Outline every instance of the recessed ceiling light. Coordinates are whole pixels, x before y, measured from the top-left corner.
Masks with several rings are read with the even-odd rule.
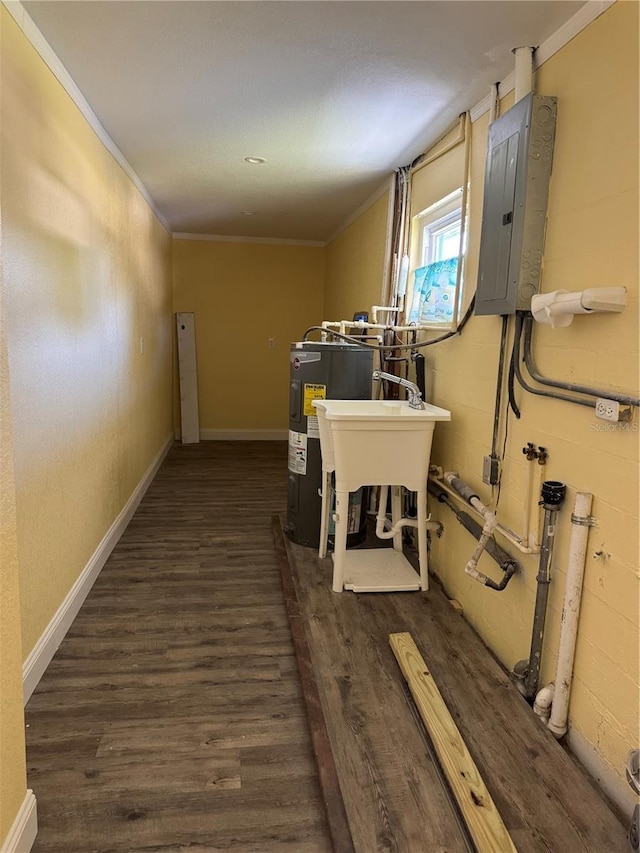
[[[256,211],[248,210],[242,210],[241,213],[246,216],[251,216],[256,215]]]
[[[246,162],[253,165],[258,165],[262,164],[266,162],[265,158],[259,157],[254,157],[250,156],[244,158],[245,162]]]

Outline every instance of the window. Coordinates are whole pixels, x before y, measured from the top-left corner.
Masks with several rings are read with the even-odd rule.
[[[412,232],[412,290],[411,305],[408,315],[408,322],[422,325],[451,326],[456,323],[458,302],[457,277],[462,218],[461,199],[461,190],[457,190],[431,207],[414,217]]]

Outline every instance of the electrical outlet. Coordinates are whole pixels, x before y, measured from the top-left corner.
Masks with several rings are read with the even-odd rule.
[[[620,408],[618,402],[604,398],[597,398],[595,406],[595,412],[597,417],[604,420],[615,422],[619,421],[620,417]]]
[[[275,339],[273,338],[268,338],[267,345],[268,349],[274,349],[275,347]]]

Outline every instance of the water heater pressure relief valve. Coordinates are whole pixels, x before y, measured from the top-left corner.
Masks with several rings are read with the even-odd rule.
[[[533,295],[531,302],[531,311],[536,321],[557,328],[569,326],[575,314],[588,314],[604,312],[621,312],[626,305],[626,296],[627,292],[625,287],[602,287],[592,288],[579,292],[570,292],[563,290],[558,290],[551,293]]]

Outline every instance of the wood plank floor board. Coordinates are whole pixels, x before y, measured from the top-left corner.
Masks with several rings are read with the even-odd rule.
[[[211,631],[215,631],[220,625],[233,625],[239,622],[245,626],[263,624],[267,629],[272,625],[287,625],[286,616],[279,605],[262,606],[258,608],[246,607],[240,608],[232,604],[225,607],[218,604],[208,608],[209,618],[205,623],[200,612],[184,613],[178,618],[169,613],[148,615],[140,614],[133,621],[129,613],[123,614],[116,607],[109,614],[109,619],[100,621],[88,616],[89,611],[81,611],[82,616],[74,622],[65,638],[65,644],[77,639],[84,643],[101,642],[105,639],[115,639],[123,643],[131,641],[148,642],[164,642],[167,634],[174,627],[180,628],[172,641],[174,645],[179,643],[179,638],[190,639],[197,636],[207,637]]]
[[[297,795],[285,798],[274,792],[267,801],[257,799],[254,790],[241,797],[242,789],[177,794],[171,788],[150,792],[132,790],[113,799],[102,797],[99,808],[95,799],[70,806],[61,801],[55,803],[55,816],[39,808],[39,815],[43,821],[55,820],[65,838],[53,839],[48,846],[58,853],[67,853],[71,850],[102,853],[109,851],[141,851],[158,847],[191,849],[192,845],[201,844],[207,849],[214,849],[220,842],[235,851],[258,850],[282,850],[287,843],[295,850],[295,841],[301,847],[306,844],[309,849],[329,853],[330,847],[323,838],[324,824],[314,800],[318,793],[311,785],[308,790],[296,779]],[[110,829],[108,833],[96,829],[106,823]],[[288,789],[295,787],[286,782]]]
[[[184,685],[206,687],[259,681],[272,682],[281,679],[281,672],[277,665],[254,666],[245,670],[236,664],[237,658],[233,657],[231,666],[227,667],[214,666],[206,660],[195,663],[191,670],[169,665],[163,668],[156,666],[147,668],[144,678],[146,687],[153,689],[166,689]],[[49,684],[43,687],[42,693],[85,690],[90,691],[113,691],[125,688],[138,688],[140,681],[139,675],[134,668],[130,672],[90,673],[81,673],[65,676],[61,674],[60,667],[54,671],[57,676],[55,686]]]
[[[138,793],[168,790],[178,790],[182,793],[195,793],[211,788],[240,788],[240,749],[212,748],[196,758],[193,754],[179,757],[172,751],[171,756],[162,760],[156,756],[149,760],[150,753],[146,755],[147,761],[132,761],[130,755],[99,754],[85,764],[86,769],[79,765],[68,769],[52,770],[49,766],[45,770],[52,792],[48,798],[48,803],[67,802],[69,788],[74,790],[74,806],[103,797],[110,799],[117,795],[128,796],[133,790]],[[29,771],[33,779],[37,781],[39,769],[31,764]]]

